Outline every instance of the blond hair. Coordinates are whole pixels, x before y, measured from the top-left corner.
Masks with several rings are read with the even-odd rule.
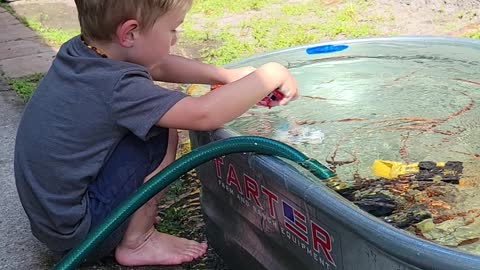
[[[183,9],[189,9],[193,0],[74,0],[77,7],[82,36],[88,40],[111,41],[115,34],[118,25],[130,19],[134,19],[139,21],[141,31],[147,30],[151,28],[159,17],[172,10]]]

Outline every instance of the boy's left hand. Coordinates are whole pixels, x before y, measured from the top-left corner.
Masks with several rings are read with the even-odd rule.
[[[243,67],[235,69],[224,69],[223,81],[222,84],[227,84],[233,82],[242,78],[248,75],[256,70],[256,68],[249,66],[245,67]]]

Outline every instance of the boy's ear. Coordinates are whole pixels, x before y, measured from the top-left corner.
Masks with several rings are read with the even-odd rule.
[[[130,19],[122,23],[117,27],[116,34],[119,43],[122,47],[126,47],[128,48],[132,47],[137,36],[139,31],[139,24],[137,20]]]

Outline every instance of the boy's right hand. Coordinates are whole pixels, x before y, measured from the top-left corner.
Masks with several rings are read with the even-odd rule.
[[[203,131],[216,129],[238,117],[271,93],[277,91],[281,93],[279,99],[267,104],[268,106],[285,105],[298,97],[298,91],[296,81],[287,69],[283,66],[277,63],[267,63],[243,78],[223,86],[217,90],[208,93],[199,97],[186,97],[178,102],[158,121],[157,125],[163,127],[192,130],[198,130]]]
[[[287,68],[282,65],[278,63],[272,62],[273,63],[268,63],[260,67],[258,70],[267,74],[267,78],[274,80],[277,85],[276,91],[279,91],[283,96],[280,100],[276,100],[269,103],[273,106],[282,105],[288,104],[291,100],[295,100],[299,94],[296,81]]]

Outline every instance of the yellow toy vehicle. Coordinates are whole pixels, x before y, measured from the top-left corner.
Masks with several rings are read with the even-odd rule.
[[[422,181],[428,181],[439,180],[455,184],[458,184],[463,170],[463,166],[462,162],[456,161],[440,162],[424,161],[412,164],[405,164],[398,162],[382,160],[375,160],[372,169],[372,174],[375,176],[387,179],[395,179],[403,177],[414,177],[415,180]]]

